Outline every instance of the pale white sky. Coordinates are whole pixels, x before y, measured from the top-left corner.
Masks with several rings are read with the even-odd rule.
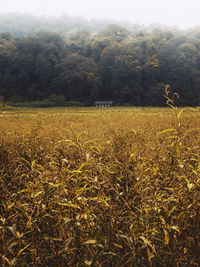
[[[65,14],[73,16],[81,15],[87,18],[95,17],[98,18],[107,18],[121,20],[128,20],[134,23],[147,24],[154,23],[158,23],[172,26],[176,25],[182,28],[188,28],[196,25],[200,25],[200,0],[0,0],[0,13],[7,12],[13,12],[30,13],[36,15],[52,15],[59,16]]]

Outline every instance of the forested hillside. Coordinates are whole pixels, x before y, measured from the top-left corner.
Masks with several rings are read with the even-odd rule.
[[[11,16],[9,24],[7,15],[1,15],[0,20],[0,93],[6,101],[15,102],[30,102],[37,101],[44,105],[64,105],[68,102],[75,102],[90,105],[96,100],[114,100],[115,104],[148,105],[160,106],[165,104],[163,97],[163,89],[165,84],[169,84],[180,94],[179,105],[198,105],[200,101],[200,28],[186,31],[158,28],[151,29],[140,26],[128,24],[118,25],[96,20],[90,21],[66,17],[59,24],[59,19],[52,21],[44,18],[44,24],[41,18],[27,16],[23,23],[22,17],[18,21]]]

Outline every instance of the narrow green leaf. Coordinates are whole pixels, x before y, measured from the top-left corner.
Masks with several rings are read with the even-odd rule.
[[[85,263],[86,265],[91,266],[92,262],[93,261],[90,261],[86,260]]]
[[[85,244],[96,244],[96,240],[89,240],[85,242],[83,243]]]
[[[143,236],[140,236],[140,240],[141,238],[146,246],[147,246],[147,245],[153,249],[151,250],[155,251],[153,252],[156,253],[155,248],[150,241]]]
[[[7,209],[8,210],[10,210],[15,204],[15,202],[14,202],[8,206]]]
[[[164,244],[167,245],[169,244],[169,234],[165,229],[164,231],[164,235],[165,239],[164,240]]]
[[[70,203],[64,203],[58,202],[59,205],[69,207],[80,209],[81,209],[78,205]]]
[[[177,130],[173,128],[168,128],[170,129],[166,129],[156,134],[158,135],[155,136],[158,136],[167,132],[173,132],[177,133]]]
[[[17,257],[19,257],[22,252],[32,244],[30,243],[27,245],[22,249],[18,252]]]
[[[170,228],[178,232],[179,234],[180,232],[179,227],[177,226],[170,226]]]

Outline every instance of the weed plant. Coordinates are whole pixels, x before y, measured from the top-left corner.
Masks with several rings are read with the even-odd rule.
[[[62,113],[47,113],[27,118],[22,116],[0,118],[0,266],[137,266],[167,266],[199,266],[200,260],[200,138],[199,130],[200,116],[198,110],[188,110],[184,112],[176,109],[174,101],[176,96],[167,86],[165,97],[173,109],[165,112],[134,115],[131,109],[125,113],[121,109],[113,113],[97,111],[93,114],[81,115]]]

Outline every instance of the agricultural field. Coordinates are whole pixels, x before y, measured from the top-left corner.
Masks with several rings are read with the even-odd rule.
[[[0,110],[0,266],[120,266],[159,266],[165,267],[199,266],[200,260],[200,115],[199,109],[153,108],[121,108],[113,107],[111,108],[60,108],[42,109],[14,108]]]

